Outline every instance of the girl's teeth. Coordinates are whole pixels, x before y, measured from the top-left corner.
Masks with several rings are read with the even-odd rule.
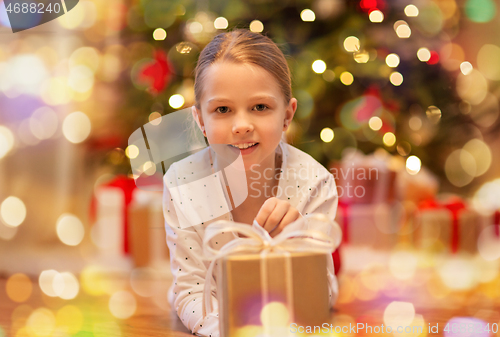
[[[234,145],[230,145],[232,146],[240,149],[245,149],[255,145],[256,144],[258,143],[253,143],[251,144],[246,144],[238,146]]]

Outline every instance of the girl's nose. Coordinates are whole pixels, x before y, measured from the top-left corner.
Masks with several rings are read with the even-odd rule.
[[[243,134],[251,132],[254,130],[253,122],[251,120],[248,115],[242,114],[236,114],[235,119],[234,117],[232,132],[236,134]]]

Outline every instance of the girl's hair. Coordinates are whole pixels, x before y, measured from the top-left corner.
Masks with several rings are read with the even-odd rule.
[[[292,97],[291,90],[291,77],[287,62],[283,53],[273,41],[269,38],[260,34],[251,32],[245,29],[237,29],[230,32],[223,33],[216,36],[202,51],[199,57],[195,72],[195,84],[194,88],[195,92],[196,107],[200,110],[200,103],[202,92],[204,75],[208,67],[216,62],[227,61],[238,63],[245,63],[259,66],[266,70],[274,77],[281,88],[287,105]]]

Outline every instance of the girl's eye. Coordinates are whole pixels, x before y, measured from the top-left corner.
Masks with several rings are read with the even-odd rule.
[[[255,110],[259,111],[263,111],[268,108],[267,107],[267,106],[263,104],[258,104],[255,106]]]
[[[229,108],[225,106],[223,106],[216,108],[215,111],[221,113],[227,113],[229,110]]]

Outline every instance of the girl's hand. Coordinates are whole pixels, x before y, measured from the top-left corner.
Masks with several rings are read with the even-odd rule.
[[[271,197],[264,202],[255,219],[270,235],[272,238],[281,233],[284,227],[300,218],[301,216],[298,210],[290,205],[287,201],[281,200],[275,197]]]

